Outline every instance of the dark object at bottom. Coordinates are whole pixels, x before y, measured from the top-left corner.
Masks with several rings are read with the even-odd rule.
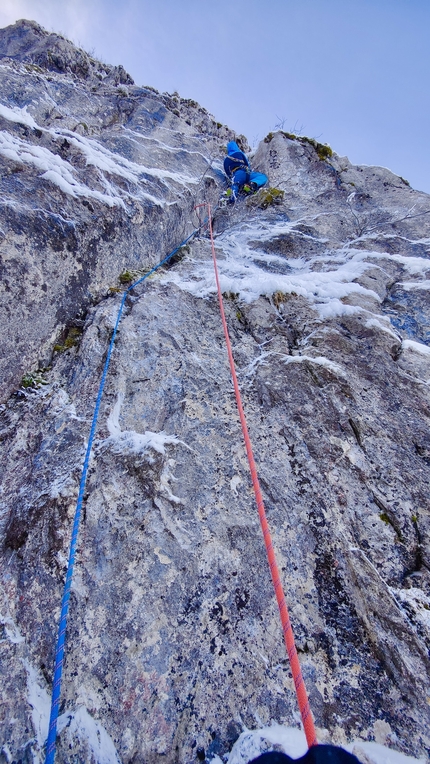
[[[257,758],[252,760],[251,764],[290,764],[293,762],[296,764],[360,764],[359,760],[353,755],[341,748],[329,745],[318,745],[310,748],[306,754],[299,759],[293,759],[285,754],[277,752],[270,752],[262,754]]]

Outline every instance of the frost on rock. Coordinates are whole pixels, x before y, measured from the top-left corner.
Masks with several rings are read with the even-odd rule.
[[[312,357],[305,355],[299,356],[285,356],[282,361],[287,364],[294,363],[306,362],[307,361],[319,365],[328,369],[334,373],[343,376],[345,375],[345,373],[341,366],[331,361],[327,358],[323,357]]]
[[[44,147],[36,146],[0,131],[0,154],[10,160],[23,164],[27,164],[42,171],[40,178],[50,181],[66,194],[75,197],[83,197],[96,200],[111,207],[116,206],[125,206],[123,198],[117,194],[108,179],[101,173],[100,178],[101,185],[110,193],[106,193],[89,187],[76,178],[71,164]],[[126,160],[114,162],[112,153],[104,150],[93,141],[91,146],[87,140],[85,144],[73,137],[69,142],[80,148],[84,147],[87,163],[96,167],[101,171],[124,177],[137,185],[146,181],[138,175],[150,172],[147,168],[135,166],[135,173],[130,173],[124,166]],[[163,207],[163,201],[148,193],[140,192],[141,198]],[[155,171],[155,175],[160,174]]]
[[[423,592],[422,589],[416,587],[412,587],[406,590],[393,590],[394,595],[396,596],[407,613],[426,630],[428,636],[430,639],[430,597]]]
[[[15,106],[11,108],[5,105],[0,103],[0,116],[4,119],[21,124],[26,125],[31,128],[37,128],[37,124],[33,118],[28,112],[27,107],[22,108]]]
[[[102,725],[93,718],[85,707],[81,706],[74,712],[61,715],[58,720],[58,734],[68,739],[68,747],[76,750],[77,744],[85,756],[85,761],[92,762],[96,764],[120,764],[120,759],[114,744],[112,740]]]
[[[285,294],[297,294],[309,300],[318,310],[322,318],[327,318],[357,313],[361,308],[342,303],[342,299],[352,295],[361,295],[379,302],[379,297],[376,292],[362,286],[358,279],[370,266],[364,259],[370,255],[344,248],[338,253],[329,248],[324,255],[313,258],[282,257],[264,249],[264,241],[275,242],[287,235],[302,241],[311,237],[304,237],[300,230],[296,232],[297,223],[280,220],[269,226],[256,219],[219,235],[215,241],[220,255],[219,266],[222,292],[237,294],[244,302],[250,302],[262,295],[269,297],[277,292]],[[163,278],[169,281],[199,297],[205,297],[215,292],[211,261],[191,262],[186,277],[172,271]],[[299,222],[308,225],[313,222],[311,218]],[[317,244],[324,243],[316,237]]]
[[[421,343],[416,342],[412,340],[406,340],[408,339],[402,341],[402,350],[410,350],[413,352],[419,353],[426,356],[430,355],[430,347]]]
[[[4,616],[0,614],[0,623],[3,627],[5,636],[12,644],[20,644],[25,642],[24,638],[20,632],[16,624],[10,616]]]
[[[281,203],[263,210],[244,198],[231,207],[216,210],[225,142],[236,137],[195,102],[134,85],[122,69],[99,63],[64,39],[25,21],[0,32],[0,216],[2,269],[0,315],[4,331],[0,367],[0,606],[0,685],[2,689],[2,760],[42,761],[61,599],[80,478],[101,378],[105,381],[82,505],[67,631],[56,761],[189,764],[204,747],[207,759],[239,764],[263,750],[282,748],[297,758],[304,750],[295,697],[251,487],[217,301],[210,243],[204,227],[159,271],[127,289],[196,230],[195,202],[210,201],[226,318],[261,486],[299,655],[319,738],[352,749],[363,763],[424,761],[429,752],[430,458],[429,301],[430,201],[386,169],[354,166],[344,157],[319,155],[317,142],[277,132],[261,142],[251,160],[284,194]],[[103,371],[121,304],[122,313],[106,377]]]
[[[237,740],[227,758],[228,764],[246,764],[263,753],[270,751],[281,751],[294,759],[298,759],[305,755],[308,749],[304,733],[296,728],[289,728],[274,724],[265,728],[253,730],[245,730]],[[376,742],[368,742],[361,740],[357,740],[349,744],[341,746],[346,750],[355,755],[362,764],[424,764],[424,759],[418,759],[407,756]],[[216,756],[211,759],[211,764],[222,764],[222,759]]]
[[[161,454],[166,454],[165,446],[169,444],[185,444],[174,436],[168,435],[164,432],[157,433],[148,431],[144,433],[140,433],[133,431],[122,431],[119,422],[120,411],[125,396],[120,392],[118,395],[117,400],[107,420],[107,424],[110,435],[111,436],[102,442],[102,447],[110,447],[114,453],[121,454],[143,454],[151,449]]]
[[[50,714],[51,698],[47,691],[42,685],[42,681],[36,669],[30,663],[26,662],[24,663],[27,673],[27,700],[32,710],[31,714],[33,726],[35,732],[38,752],[33,754],[36,762],[43,761],[42,757],[43,747],[47,738]]]

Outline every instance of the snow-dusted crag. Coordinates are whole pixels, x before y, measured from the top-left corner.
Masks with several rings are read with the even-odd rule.
[[[8,325],[6,352],[2,354],[0,392],[3,397],[12,391],[36,356],[41,366],[47,365],[60,327],[65,330],[92,303],[118,284],[117,278],[125,268],[142,268],[160,258],[187,228],[190,211],[212,181],[206,175],[214,154],[219,154],[220,142],[232,135],[195,103],[137,86],[123,68],[100,64],[56,34],[49,35],[34,22],[19,22],[0,33],[0,123],[2,275],[2,325]]]
[[[216,247],[230,333],[258,468],[300,657],[320,740],[344,744],[365,762],[382,762],[384,744],[394,751],[386,761],[425,760],[429,753],[430,534],[429,493],[430,459],[430,345],[429,341],[430,199],[384,168],[354,166],[313,141],[278,132],[262,141],[252,161],[285,196],[266,208],[267,197],[252,197],[215,214]],[[203,232],[173,265],[130,292],[111,363],[90,468],[70,610],[57,755],[58,762],[193,762],[201,746],[209,759],[231,753],[231,764],[286,740],[299,755],[294,736],[273,725],[298,726],[296,703],[267,567],[231,385],[215,291],[209,240]],[[97,389],[127,272],[138,275],[157,262],[196,227],[195,203],[216,200],[221,190],[217,173],[230,132],[193,102],[134,85],[122,67],[106,66],[30,21],[0,31],[1,287],[2,291],[1,522],[0,762],[41,761],[48,720],[55,643],[74,507]]]

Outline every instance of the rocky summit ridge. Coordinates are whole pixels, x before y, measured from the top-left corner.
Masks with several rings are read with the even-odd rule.
[[[363,763],[376,762],[378,744],[390,746],[393,761],[429,756],[430,530],[429,493],[430,465],[430,197],[383,167],[356,166],[315,141],[278,131],[265,137],[252,158],[253,167],[267,173],[272,190],[214,213],[215,241],[228,324],[252,441],[300,658],[320,739],[350,746]],[[57,762],[192,762],[201,747],[209,760],[227,755],[243,730],[278,724],[297,728],[297,708],[269,577],[233,395],[216,297],[209,238],[202,230],[171,264],[129,293],[108,376],[89,472],[71,600],[57,746]],[[0,647],[0,762],[42,762],[48,720],[57,625],[82,462],[104,361],[124,289],[180,243],[198,226],[195,203],[216,202],[223,188],[220,173],[226,141],[236,136],[195,102],[136,85],[123,68],[104,65],[62,37],[24,20],[0,31],[0,238],[3,344],[1,360]],[[266,731],[259,748],[271,747],[271,733]],[[244,762],[237,747],[229,763]]]

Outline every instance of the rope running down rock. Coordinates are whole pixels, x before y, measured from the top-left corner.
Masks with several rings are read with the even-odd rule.
[[[66,578],[63,594],[60,621],[58,631],[53,686],[49,727],[46,749],[45,764],[53,764],[55,759],[57,728],[59,709],[68,612],[75,559],[82,507],[86,484],[89,462],[96,429],[100,406],[113,348],[118,328],[122,315],[126,299],[130,291],[145,280],[166,263],[188,242],[201,230],[197,228],[177,247],[147,273],[127,288],[123,295],[109,347],[97,396],[87,448],[82,469],[79,492],[75,512],[71,539]]]
[[[294,637],[274,551],[270,530],[268,524],[247,425],[242,403],[234,362],[225,314],[216,258],[211,218],[211,211],[210,204],[206,202],[197,207],[207,207],[208,213],[208,223],[219,303],[231,373],[236,399],[254,490],[260,522],[262,530],[271,574],[281,619],[285,643],[295,686],[298,702],[307,742],[309,747],[317,745],[316,732],[295,645]]]

